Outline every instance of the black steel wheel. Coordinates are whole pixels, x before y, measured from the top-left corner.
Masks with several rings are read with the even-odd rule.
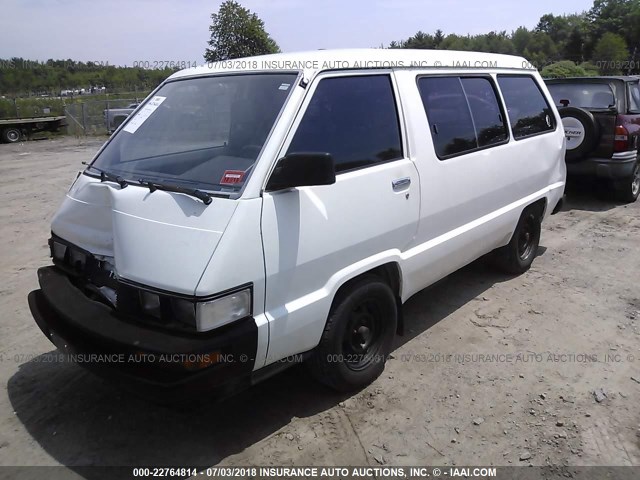
[[[320,341],[308,363],[312,374],[321,382],[339,391],[348,391],[364,387],[373,381],[383,372],[386,359],[391,350],[397,324],[397,303],[395,295],[387,283],[377,276],[369,275],[354,282],[343,289],[336,298]]]
[[[539,206],[532,206],[525,209],[522,214],[510,241],[506,246],[498,249],[494,252],[494,257],[496,266],[505,273],[514,274],[520,274],[526,272],[530,267],[537,254],[541,233],[542,208]]]

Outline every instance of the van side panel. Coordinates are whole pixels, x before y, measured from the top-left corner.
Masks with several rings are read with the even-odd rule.
[[[510,135],[507,143],[444,160],[436,156],[427,117],[416,83],[417,77],[430,72],[402,70],[394,72],[400,112],[405,134],[405,159],[338,175],[336,185],[308,187],[263,194],[262,237],[265,258],[266,292],[264,315],[269,324],[269,344],[266,365],[285,357],[313,349],[319,342],[336,290],[349,279],[384,263],[398,262],[401,272],[401,301],[406,300],[420,290],[494,249],[508,243],[524,207],[546,197],[549,213],[562,195],[564,187],[564,135],[556,109],[556,129],[550,132],[516,141]],[[411,191],[394,194],[390,188],[395,179],[412,177]]]
[[[315,187],[303,187],[283,192],[265,193],[262,226],[265,255],[267,293],[265,311],[270,323],[270,340],[267,364],[288,356],[315,348],[321,338],[335,293],[342,284],[361,273],[388,262],[400,260],[399,254],[411,240],[416,228],[418,216],[418,192],[392,192],[392,181],[397,178],[412,177],[413,183],[418,184],[417,174],[411,160],[404,159],[340,175],[334,185]]]
[[[547,196],[552,209],[560,198],[564,187],[564,136],[557,112],[555,131],[515,141],[512,137],[508,143],[442,160],[436,156],[427,117],[417,85],[417,78],[428,73],[408,70],[395,71],[409,131],[410,154],[418,169],[421,181],[421,210],[418,231],[411,248],[404,252],[402,300],[406,299],[423,288],[509,241],[522,211],[527,205]],[[450,75],[462,74],[458,70]]]
[[[397,140],[403,153],[396,159],[373,161],[360,165],[356,162],[351,168],[338,169],[335,185],[315,186],[263,193],[262,232],[265,257],[266,287],[265,313],[270,325],[270,337],[267,364],[297,353],[305,352],[317,346],[325,326],[335,294],[342,284],[360,274],[386,263],[400,261],[400,253],[410,244],[417,229],[420,201],[420,183],[415,165],[406,155],[405,128],[391,71],[368,71],[328,72],[317,76],[307,88],[307,95],[277,158],[284,156],[292,144],[301,151],[332,150],[337,165],[355,152],[368,159],[367,142],[376,145],[377,137],[366,140],[368,134],[379,133],[383,125],[388,126],[390,106],[399,121],[397,134],[385,140],[392,144]],[[375,74],[378,93],[388,88],[389,97],[374,96],[362,102],[366,77]],[[321,132],[328,143],[324,144],[312,135],[311,147],[294,143],[299,132],[305,137],[310,132]],[[335,112],[340,112],[340,130],[333,129],[330,119]],[[377,105],[382,116],[364,115]],[[303,123],[308,113],[314,124]]]

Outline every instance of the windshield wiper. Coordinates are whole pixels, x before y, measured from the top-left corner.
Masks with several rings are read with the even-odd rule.
[[[128,182],[121,177],[117,175],[112,174],[98,167],[91,165],[89,165],[85,161],[81,164],[88,165],[88,169],[92,169],[97,170],[100,174],[100,178],[101,182],[108,180],[118,183],[121,188],[122,189],[128,186]]]
[[[174,185],[171,185],[140,179],[138,181],[140,184],[149,188],[150,192],[154,192],[156,190],[161,190],[165,191],[185,194],[196,198],[202,201],[206,206],[212,203],[212,196],[207,193],[197,189],[187,188]]]

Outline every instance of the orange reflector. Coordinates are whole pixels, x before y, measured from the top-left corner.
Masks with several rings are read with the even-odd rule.
[[[188,355],[188,359],[182,362],[183,369],[191,370],[198,370],[210,367],[221,362],[224,357],[220,352],[212,352],[210,353],[200,354],[196,354]]]

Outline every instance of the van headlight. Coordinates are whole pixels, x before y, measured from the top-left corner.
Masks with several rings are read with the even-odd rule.
[[[196,302],[194,311],[194,304],[186,300],[178,299],[172,299],[173,312],[177,320],[187,323],[194,327],[199,332],[206,332],[251,315],[252,310],[251,305],[252,299],[251,288],[245,288],[211,300]]]
[[[142,313],[156,318],[162,323],[179,322],[199,332],[206,332],[251,315],[252,311],[252,287],[246,286],[212,299],[199,301],[194,299],[181,298],[145,291],[139,291],[139,305]]]
[[[207,302],[198,302],[196,305],[196,329],[201,332],[208,331],[221,326],[246,317],[251,314],[251,290],[247,288]]]

